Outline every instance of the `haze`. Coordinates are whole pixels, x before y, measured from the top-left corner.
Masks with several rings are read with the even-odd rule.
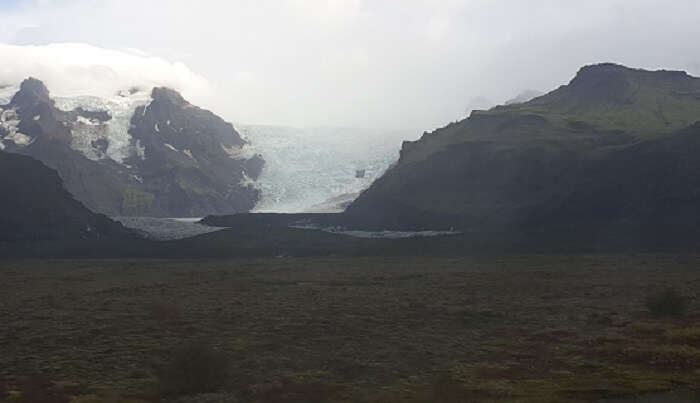
[[[568,81],[580,66],[605,60],[648,69],[681,69],[698,76],[700,70],[696,41],[700,34],[700,3],[693,0],[677,0],[672,2],[609,0],[588,1],[398,0],[183,1],[87,0],[1,1],[0,6],[0,34],[7,46],[0,47],[0,80],[9,81],[30,73],[42,76],[54,93],[108,91],[122,85],[161,84],[176,87],[197,103],[233,121],[294,126],[355,126],[386,130],[403,129],[430,130],[465,116],[472,107],[483,107],[486,102],[500,103],[527,89],[546,91]],[[110,85],[95,88],[105,75],[111,77]],[[26,47],[55,43],[74,43],[70,45],[30,48]]]

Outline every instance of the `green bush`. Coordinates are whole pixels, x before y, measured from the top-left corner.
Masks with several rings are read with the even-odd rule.
[[[192,342],[185,345],[174,352],[168,364],[159,372],[160,390],[165,395],[188,395],[215,391],[225,384],[228,374],[229,362],[226,355],[204,342]]]
[[[646,299],[646,305],[652,315],[658,317],[677,317],[682,316],[686,313],[688,305],[688,299],[682,296],[679,292],[674,289],[668,289],[664,291],[650,296]]]

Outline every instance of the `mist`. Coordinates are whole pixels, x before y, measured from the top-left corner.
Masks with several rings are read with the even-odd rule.
[[[680,69],[700,75],[700,63],[695,42],[700,33],[700,4],[691,0],[669,2],[624,0],[575,2],[548,1],[414,0],[409,1],[315,0],[265,1],[135,1],[131,0],[4,1],[0,8],[0,34],[6,44],[0,47],[0,80],[17,79],[23,74],[37,74],[56,94],[115,90],[119,86],[162,84],[175,87],[200,104],[235,122],[296,126],[347,126],[389,130],[397,129],[430,130],[466,116],[476,98],[501,103],[528,89],[547,91],[567,82],[581,65],[609,61],[649,69]],[[112,77],[106,88],[104,77]]]

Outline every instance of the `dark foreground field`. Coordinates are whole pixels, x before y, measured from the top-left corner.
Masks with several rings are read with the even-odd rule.
[[[700,257],[642,256],[533,256],[494,258],[350,258],[208,261],[26,261],[0,264],[0,391],[7,401],[52,403],[59,402],[344,402],[597,401],[642,394],[654,401],[671,401],[665,392],[681,393],[678,401],[688,401],[700,384],[700,310],[694,299],[700,292]],[[658,317],[650,314],[644,299],[669,287],[692,300],[683,317]]]

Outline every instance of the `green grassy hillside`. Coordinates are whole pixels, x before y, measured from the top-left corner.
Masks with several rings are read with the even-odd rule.
[[[495,107],[491,110],[473,112],[469,118],[424,135],[419,141],[404,143],[398,163],[358,198],[347,210],[348,222],[353,226],[402,229],[455,227],[484,231],[519,231],[523,222],[546,229],[565,221],[580,222],[582,216],[600,219],[600,212],[608,219],[617,220],[622,216],[608,217],[603,204],[610,202],[616,205],[633,205],[638,215],[633,219],[642,222],[666,208],[662,201],[669,198],[683,200],[690,207],[700,204],[693,190],[700,171],[687,155],[696,152],[700,117],[700,79],[675,71],[645,71],[612,64],[603,64],[583,67],[570,83],[526,103]],[[581,204],[582,200],[574,200],[571,195],[582,195],[596,191],[600,200],[589,200],[589,210],[580,212],[580,216],[559,216],[557,224],[547,220],[548,209],[560,211],[569,209],[561,203]],[[609,187],[603,192],[599,183],[609,181],[645,187],[645,178],[638,173],[643,170],[654,179],[652,190],[639,192],[629,187],[624,193]],[[663,185],[678,176],[687,177],[688,181],[669,192]],[[613,163],[623,157],[629,163],[624,166]],[[599,166],[610,166],[610,171],[600,173]],[[535,211],[540,222],[532,221]],[[643,199],[627,199],[633,196]]]

